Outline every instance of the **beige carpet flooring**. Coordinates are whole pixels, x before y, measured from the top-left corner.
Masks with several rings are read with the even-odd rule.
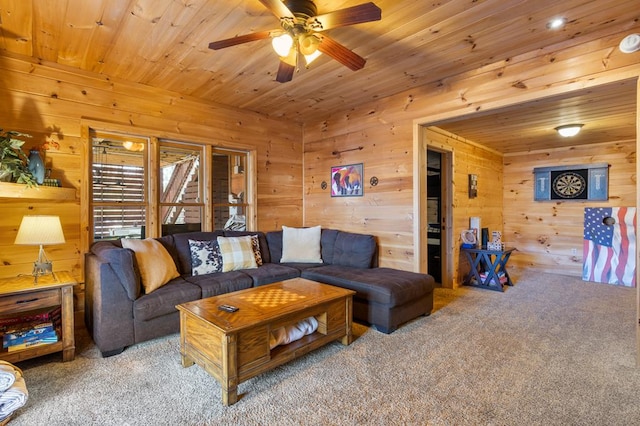
[[[178,334],[130,347],[120,355],[104,359],[86,336],[79,336],[77,356],[73,362],[62,363],[59,354],[21,363],[30,395],[27,405],[16,412],[9,426],[32,425],[635,425],[640,424],[640,368],[636,368],[635,311],[635,289],[622,288],[550,274],[524,274],[504,293],[466,287],[455,290],[436,289],[436,308],[431,316],[411,321],[389,336],[356,324],[356,340],[347,348],[336,342],[239,385],[241,400],[231,407],[222,407],[219,384],[199,367],[181,368]]]

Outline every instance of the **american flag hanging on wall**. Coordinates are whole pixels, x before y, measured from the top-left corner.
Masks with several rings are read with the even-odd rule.
[[[583,269],[582,280],[620,285],[628,287],[635,287],[636,283],[635,275],[636,261],[635,253],[636,239],[635,235],[636,227],[636,207],[604,207],[600,208],[585,208],[584,217]]]

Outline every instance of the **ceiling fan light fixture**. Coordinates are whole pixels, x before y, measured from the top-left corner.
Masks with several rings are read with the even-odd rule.
[[[286,57],[290,55],[290,52],[294,42],[292,37],[287,33],[283,33],[283,34],[272,39],[272,46],[276,53],[281,57]]]
[[[315,52],[309,55],[304,55],[306,66],[308,66],[316,59],[323,54],[318,50],[315,51]]]
[[[318,50],[318,46],[320,42],[319,38],[314,35],[303,35],[299,37],[299,45],[300,53],[305,56],[314,54]]]
[[[279,57],[281,61],[287,64],[295,67],[297,64],[297,50],[291,47],[287,55]]]
[[[556,127],[555,130],[563,137],[571,137],[577,135],[580,131],[583,126],[583,124],[567,124],[569,125],[564,125]]]

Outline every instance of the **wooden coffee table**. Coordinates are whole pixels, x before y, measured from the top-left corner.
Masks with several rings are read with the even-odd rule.
[[[352,342],[352,296],[356,292],[300,278],[293,279],[178,305],[180,316],[180,338],[182,365],[188,367],[196,363],[216,379],[222,387],[222,401],[225,406],[237,403],[237,388],[240,383],[335,340],[340,340],[345,346]],[[313,333],[291,343],[270,349],[269,339],[272,329],[293,324],[312,316],[318,320],[318,329]],[[224,304],[240,308],[234,313],[222,311],[218,307]]]

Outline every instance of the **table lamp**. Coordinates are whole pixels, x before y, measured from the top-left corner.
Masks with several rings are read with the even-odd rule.
[[[44,251],[43,245],[64,244],[65,240],[59,216],[45,215],[35,215],[33,216],[23,216],[23,218],[14,243],[18,245],[39,245],[39,253],[38,258],[34,263],[34,267],[32,275],[34,275],[36,282],[38,277],[52,272],[52,264],[47,258]]]

